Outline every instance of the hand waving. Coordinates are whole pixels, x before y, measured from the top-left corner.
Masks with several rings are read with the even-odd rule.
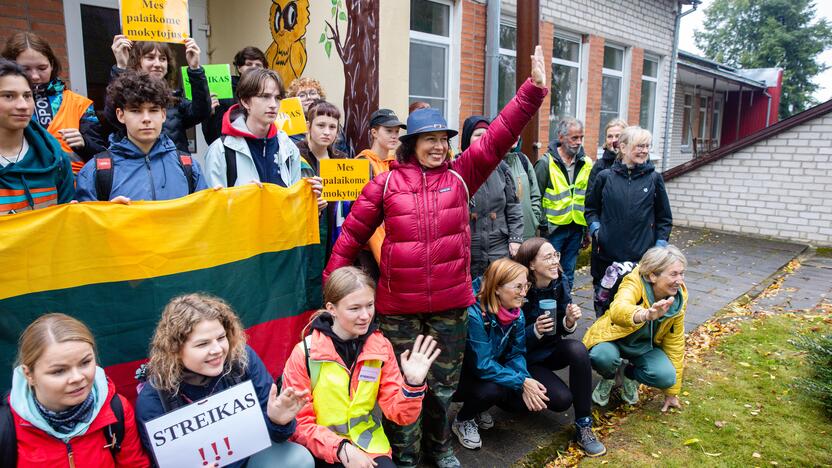
[[[531,77],[535,85],[542,88],[547,88],[548,84],[546,78],[546,66],[541,46],[539,44],[535,49],[534,55],[531,56]]]
[[[676,298],[670,296],[669,298],[658,301],[652,304],[652,306],[647,310],[646,319],[645,321],[655,320],[665,315]]]
[[[407,350],[401,354],[401,371],[407,383],[415,386],[423,384],[430,367],[439,355],[441,350],[437,348],[437,344],[433,337],[429,336],[418,335],[415,342],[412,350]]]
[[[292,421],[308,400],[309,390],[298,391],[290,387],[284,387],[279,395],[277,393],[277,388],[276,384],[272,384],[269,395],[267,407],[267,415],[272,422],[279,425],[285,425]]]

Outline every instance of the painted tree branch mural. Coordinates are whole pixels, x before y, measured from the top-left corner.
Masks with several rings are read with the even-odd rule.
[[[350,145],[358,151],[369,147],[369,115],[378,108],[379,96],[379,51],[378,47],[379,33],[379,0],[330,0],[332,5],[331,12],[331,20],[325,22],[325,28],[319,40],[329,58],[333,47],[343,64],[345,83],[343,105],[346,137]]]

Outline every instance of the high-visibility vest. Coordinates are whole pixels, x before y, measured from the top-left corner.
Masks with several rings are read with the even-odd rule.
[[[350,393],[352,375],[341,363],[332,361],[317,361],[307,357],[309,369],[313,406],[317,424],[328,428],[340,436],[348,438],[350,442],[369,454],[387,454],[390,450],[390,445],[381,425],[381,412],[377,405],[377,400],[382,368],[382,360],[372,360],[362,361],[356,390]],[[305,339],[305,345],[308,351],[311,342],[311,335]]]
[[[556,164],[553,155],[549,155],[549,171],[551,186],[546,188],[542,201],[542,205],[548,222],[553,225],[566,225],[574,223],[584,226],[588,225],[584,214],[585,208],[585,200],[589,177],[592,166],[592,161],[585,157],[583,166],[575,176],[571,185],[566,176]]]
[[[93,101],[85,97],[68,90],[63,91],[61,105],[54,116],[52,121],[46,130],[55,137],[61,145],[62,149],[70,156],[73,173],[77,174],[85,163],[75,154],[73,149],[61,138],[59,131],[68,128],[79,128],[81,119]]]

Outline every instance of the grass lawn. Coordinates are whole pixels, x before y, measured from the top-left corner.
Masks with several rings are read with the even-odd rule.
[[[587,466],[628,466],[651,465],[674,466],[813,466],[832,465],[832,419],[817,402],[809,400],[793,385],[796,378],[806,376],[808,372],[804,357],[789,341],[799,333],[830,333],[832,329],[832,308],[826,307],[804,315],[787,314],[758,317],[740,324],[739,333],[722,339],[717,346],[686,366],[683,393],[680,397],[684,407],[683,411],[662,415],[659,410],[663,397],[656,393],[637,410],[621,418],[603,441],[609,450],[606,456],[594,459],[584,458],[580,464]]]

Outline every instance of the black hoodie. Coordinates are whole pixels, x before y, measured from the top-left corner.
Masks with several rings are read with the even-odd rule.
[[[352,369],[356,360],[360,354],[364,344],[369,336],[379,328],[375,319],[370,325],[366,333],[352,340],[344,340],[335,333],[332,328],[334,319],[328,312],[324,312],[315,319],[311,326],[313,330],[317,330],[331,338],[336,351],[341,358],[348,369]]]

